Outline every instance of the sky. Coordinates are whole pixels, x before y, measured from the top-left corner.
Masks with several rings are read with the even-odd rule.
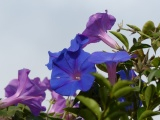
[[[11,80],[18,77],[18,70],[25,68],[27,68],[31,70],[29,77],[32,79],[39,76],[42,80],[46,77],[50,78],[51,73],[45,65],[49,61],[48,51],[54,52],[58,52],[64,48],[68,48],[70,44],[70,40],[74,38],[78,33],[82,33],[85,28],[86,24],[88,20],[89,16],[98,12],[104,12],[108,9],[108,13],[116,17],[116,22],[112,30],[116,30],[118,28],[117,24],[123,21],[124,25],[129,24],[137,25],[138,27],[142,27],[145,22],[149,20],[153,20],[156,26],[160,23],[160,17],[157,13],[159,14],[159,10],[160,0],[16,0],[12,1],[6,0],[0,0],[0,57],[0,98],[4,98],[4,88],[9,82]],[[90,45],[85,48],[86,51],[91,53],[95,51],[105,50],[111,53],[112,49],[100,41],[99,43]],[[130,36],[130,33],[124,33],[130,37],[130,41],[132,41],[132,36]],[[117,39],[113,37],[118,43],[122,46],[122,45]]]

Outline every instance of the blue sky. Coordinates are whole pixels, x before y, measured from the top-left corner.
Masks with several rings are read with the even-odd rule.
[[[90,15],[94,14],[98,12],[103,12],[107,9],[109,14],[111,14],[116,17],[116,22],[112,30],[118,29],[117,24],[123,20],[124,24],[134,24],[140,27],[142,27],[145,22],[149,20],[154,21],[156,26],[160,22],[159,9],[160,2],[157,0],[25,0],[16,0],[12,1],[6,0],[0,0],[0,53],[1,57],[0,62],[0,83],[1,81],[0,90],[0,97],[4,97],[4,88],[8,83],[11,79],[17,78],[18,69],[26,68],[31,69],[30,78],[39,77],[42,79],[47,76],[49,79],[51,71],[49,71],[45,65],[48,61],[48,51],[57,52],[70,45],[70,40],[74,38],[77,33],[81,33],[84,29]],[[89,45],[85,50],[89,52],[93,52],[98,50],[102,50],[111,51],[109,47],[101,42],[100,43]],[[127,33],[125,34],[129,36],[131,34]],[[122,44],[119,42],[121,46]],[[132,36],[129,37],[132,38]]]

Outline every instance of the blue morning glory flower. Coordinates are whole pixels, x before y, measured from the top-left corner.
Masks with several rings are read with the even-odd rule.
[[[90,54],[80,49],[79,50],[74,52],[68,51],[68,49],[63,49],[58,56],[59,57],[55,57],[53,61],[52,59],[52,73],[50,82],[52,90],[62,95],[67,95],[65,96],[74,95],[76,91],[76,90],[80,90],[85,91],[89,90],[92,85],[94,81],[94,77],[91,74],[91,73],[96,71],[95,66],[95,64],[88,62],[88,58],[90,57]],[[50,57],[52,57],[51,55]]]
[[[123,62],[124,62],[130,59],[132,57],[125,51],[119,51],[114,53],[102,52],[96,52],[92,53],[90,58],[89,59],[90,62],[97,64],[105,63],[107,67],[108,75],[108,77],[111,83],[114,84],[116,81],[116,68],[118,64],[118,63]]]
[[[71,41],[71,45],[68,49],[68,51],[70,51],[74,52],[80,49],[89,41],[88,37],[85,36],[81,34],[77,34],[75,38],[72,40]]]
[[[123,70],[118,71],[117,74],[119,74],[122,81],[123,80],[131,80],[135,77],[137,76],[134,71],[134,70],[131,69],[131,70],[126,71],[126,72]]]

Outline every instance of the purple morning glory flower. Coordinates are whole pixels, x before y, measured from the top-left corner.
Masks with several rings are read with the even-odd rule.
[[[89,90],[93,83],[94,79],[94,78],[91,74],[91,73],[96,71],[95,66],[93,63],[88,62],[88,57],[89,59],[90,54],[86,52],[81,49],[76,50],[78,51],[73,52],[66,50],[68,49],[63,49],[60,53],[60,55],[56,58],[53,59],[51,65],[52,63],[52,73],[50,82],[52,90],[62,95],[67,95],[65,96],[74,95],[76,91],[76,90],[80,90],[85,91]]]
[[[31,70],[25,69],[23,69],[18,71],[18,79],[15,79],[13,80],[6,86],[5,91],[5,95],[7,98],[1,101],[0,108],[5,108],[11,105],[14,105],[20,103],[27,105],[30,109],[32,113],[36,116],[39,115],[40,111],[45,111],[46,109],[45,107],[41,106],[41,104],[45,98],[45,90],[47,89],[45,84],[42,83],[39,78],[35,78],[32,80],[29,79],[28,75],[30,71]]]
[[[107,67],[108,75],[108,77],[111,83],[114,84],[116,81],[116,68],[118,64],[118,63],[123,62],[124,62],[130,59],[131,57],[127,52],[123,51],[119,51],[114,53],[102,52],[96,52],[92,53],[90,59],[89,57],[89,61],[94,63],[97,64],[105,63]]]
[[[131,80],[137,76],[134,71],[135,70],[130,69],[132,70],[127,71],[121,70],[116,73],[119,74],[122,81],[123,80]]]
[[[116,20],[116,18],[114,16],[110,15],[106,12],[107,13],[98,13],[94,14],[91,16],[90,17],[85,29],[82,34],[88,37],[89,38],[89,42],[86,44],[98,42],[101,40],[112,48],[117,49],[119,49],[120,48],[116,41],[113,40],[106,32],[106,31],[111,29],[114,24]]]
[[[57,113],[61,114],[65,111],[62,109],[66,108],[66,99],[62,96],[55,92],[51,89],[50,80],[46,79],[42,81],[44,82],[43,83],[46,85],[47,89],[51,92],[52,99],[54,103],[49,111],[49,113]]]
[[[61,114],[64,113],[64,108],[66,108],[66,99],[62,96],[53,91],[51,92],[52,98],[54,101],[54,103],[51,108],[49,112],[50,113],[57,113]]]

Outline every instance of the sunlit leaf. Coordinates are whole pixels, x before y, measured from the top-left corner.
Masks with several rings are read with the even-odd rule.
[[[157,68],[160,64],[160,57],[155,57],[157,58],[154,58],[151,62],[153,66]]]
[[[152,70],[149,75],[148,78],[148,82],[150,82],[154,80],[155,80],[154,77],[159,78],[160,78],[160,70],[154,69],[156,70]]]
[[[129,44],[128,40],[125,35],[122,34],[118,32],[112,31],[109,32],[111,33],[115,36],[124,44],[128,51],[129,45]]]
[[[97,102],[94,100],[90,98],[82,96],[78,96],[76,97],[79,101],[80,99],[80,103],[81,101],[88,109],[94,113],[94,116],[95,114],[98,119],[99,119],[101,115],[100,108]]]
[[[88,109],[72,108],[65,108],[66,111],[70,112],[82,117],[86,120],[97,120],[95,115]]]
[[[145,110],[140,116],[138,120],[144,120],[144,119],[152,116],[159,115],[160,113],[160,112],[155,112],[151,110]]]
[[[104,86],[110,90],[111,88],[111,84],[108,79],[107,79],[103,76],[100,74],[96,73],[92,73],[95,77],[96,79],[95,80],[100,86]]]
[[[133,91],[135,91],[135,88],[130,86],[125,86],[127,87],[124,87],[120,89],[113,93],[113,95],[115,98],[119,98],[128,94]]]
[[[117,91],[122,88],[130,85],[134,83],[133,82],[125,80],[120,80],[115,84],[114,85],[112,90],[112,94],[113,94]]]
[[[145,91],[145,98],[147,109],[149,107],[150,103],[153,98],[154,93],[155,95],[155,89],[156,91],[154,84],[153,86],[152,84],[148,86]]]
[[[136,27],[138,26],[132,25],[127,24],[127,26],[131,28],[136,31],[141,31],[140,28]]]

